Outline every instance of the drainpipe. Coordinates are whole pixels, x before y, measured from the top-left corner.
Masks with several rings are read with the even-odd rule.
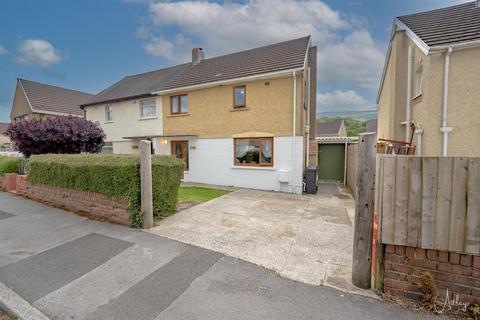
[[[296,73],[297,72],[293,71],[293,119],[292,150],[292,183],[293,187],[292,189],[292,193],[295,193],[296,185],[295,162],[296,164],[296,141],[295,137],[296,133],[296,84]]]
[[[414,59],[412,46],[408,46],[408,60],[407,81],[407,92],[406,113],[406,137],[405,141],[409,141],[410,140],[411,130],[410,123],[411,125],[411,111],[412,89],[412,79],[413,73],[412,75],[413,59]]]
[[[309,160],[310,140],[310,93],[310,82],[311,72],[310,67],[308,67],[307,72],[307,140],[306,151],[307,157],[306,162],[307,168],[309,165]]]
[[[447,157],[448,151],[448,134],[452,131],[452,127],[447,127],[448,105],[448,92],[449,72],[450,56],[454,48],[450,47],[447,50],[445,57],[444,77],[443,94],[443,108],[440,131],[443,133],[443,148],[442,155]]]

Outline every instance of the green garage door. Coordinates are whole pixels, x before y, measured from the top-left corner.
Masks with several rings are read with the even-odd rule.
[[[326,180],[343,181],[344,175],[344,166],[345,148],[344,144],[319,144],[318,151],[318,179],[322,180]]]

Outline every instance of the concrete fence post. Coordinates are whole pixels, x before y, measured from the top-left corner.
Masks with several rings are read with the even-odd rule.
[[[142,140],[139,145],[140,157],[140,165],[141,187],[141,213],[143,216],[143,228],[153,228],[153,207],[152,184],[152,176],[151,153],[151,142],[147,140]]]
[[[355,286],[366,289],[371,288],[372,254],[373,227],[375,188],[376,154],[375,146],[376,136],[374,132],[369,134],[361,134],[359,138],[357,154],[357,177],[356,181],[357,197],[355,215],[353,253],[352,276],[352,282]]]

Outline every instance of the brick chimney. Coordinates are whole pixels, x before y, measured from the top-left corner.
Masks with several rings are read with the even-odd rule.
[[[204,52],[202,48],[193,48],[192,51],[192,64],[195,65],[196,65],[200,63],[204,60]]]

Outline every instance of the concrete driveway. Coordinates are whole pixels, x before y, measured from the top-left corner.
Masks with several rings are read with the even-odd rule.
[[[282,276],[309,284],[330,286],[343,290],[370,294],[351,285],[351,274],[353,231],[354,207],[355,203],[352,197],[335,184],[320,184],[318,195],[297,195],[241,189],[224,196],[180,212],[160,222],[160,225],[150,230],[152,233],[226,254],[274,270]]]

